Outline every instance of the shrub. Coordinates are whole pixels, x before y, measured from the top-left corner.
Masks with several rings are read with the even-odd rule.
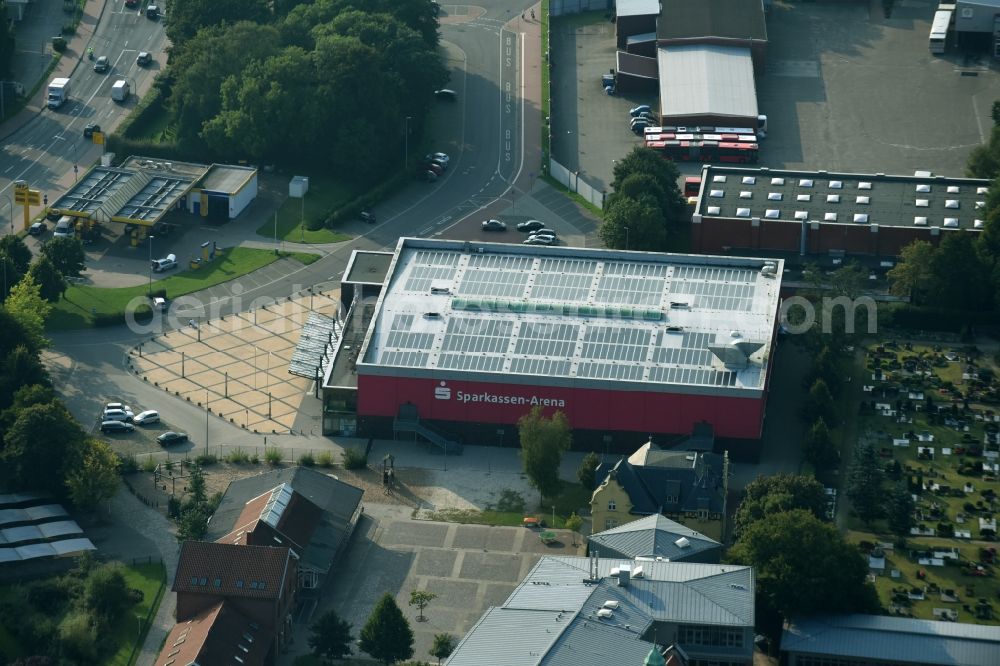
[[[282,461],[282,455],[279,449],[275,447],[266,448],[264,458],[266,463],[272,466],[280,465]]]
[[[138,471],[139,467],[136,459],[134,455],[129,454],[129,455],[119,455],[120,463],[119,471],[123,475],[131,474]]]
[[[255,449],[255,451],[250,457],[250,463],[255,465],[260,463],[260,458],[256,451]]]
[[[323,468],[329,468],[333,466],[333,457],[332,452],[328,451],[321,451],[317,457],[316,462],[317,465]]]
[[[225,458],[227,462],[237,464],[248,463],[250,459],[248,454],[241,448],[237,448],[230,452]]]
[[[36,609],[48,615],[53,616],[62,608],[68,595],[62,578],[49,578],[35,581],[27,585],[26,593],[27,600]]]
[[[364,469],[367,465],[367,455],[363,450],[352,447],[345,447],[342,458],[345,469],[351,470]]]
[[[167,507],[168,517],[176,519],[180,515],[182,507],[180,500],[176,497],[172,496],[168,499]]]
[[[315,464],[315,460],[312,453],[306,453],[301,456],[298,460],[299,465],[306,467],[313,467]]]
[[[93,663],[97,652],[97,633],[88,614],[80,609],[67,614],[59,625],[58,632],[59,641],[64,652],[77,659],[76,663]]]
[[[141,463],[141,469],[143,472],[150,473],[154,472],[157,466],[157,462],[152,457],[148,457]]]
[[[204,466],[214,464],[218,462],[218,457],[213,454],[201,454],[195,458],[194,462],[199,466],[204,467]]]

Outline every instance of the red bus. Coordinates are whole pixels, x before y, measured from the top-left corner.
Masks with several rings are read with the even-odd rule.
[[[664,157],[677,161],[722,162],[739,163],[756,163],[758,158],[758,151],[759,147],[757,143],[741,142],[707,141],[670,139],[672,140],[646,140],[646,146],[661,151]]]

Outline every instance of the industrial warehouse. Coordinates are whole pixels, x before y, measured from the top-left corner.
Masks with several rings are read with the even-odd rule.
[[[322,375],[325,431],[377,437],[419,437],[455,452],[463,443],[517,445],[517,420],[537,405],[549,415],[558,409],[567,415],[578,447],[633,445],[638,437],[689,434],[697,424],[707,423],[731,451],[753,453],[761,437],[776,325],[783,264],[780,260],[666,254],[402,238],[394,254],[355,252],[342,281],[343,320],[335,327]]]

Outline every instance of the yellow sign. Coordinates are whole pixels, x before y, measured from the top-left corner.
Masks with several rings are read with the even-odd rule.
[[[102,132],[93,132],[92,138],[93,144],[98,145],[105,145],[105,134]]]

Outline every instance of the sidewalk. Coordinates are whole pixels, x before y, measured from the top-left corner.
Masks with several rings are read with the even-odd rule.
[[[11,63],[13,80],[21,83],[28,94],[39,82],[58,77],[71,77],[85,56],[86,49],[105,10],[108,0],[87,0],[82,18],[75,34],[67,38],[67,49],[62,54],[55,68],[49,73],[53,55],[52,37],[61,34],[62,26],[68,23],[71,17],[63,11],[63,0],[36,0],[29,7],[23,20],[15,24],[15,49]],[[0,124],[0,139],[5,140],[33,119],[46,107],[47,91],[43,84],[20,112],[8,118]]]

